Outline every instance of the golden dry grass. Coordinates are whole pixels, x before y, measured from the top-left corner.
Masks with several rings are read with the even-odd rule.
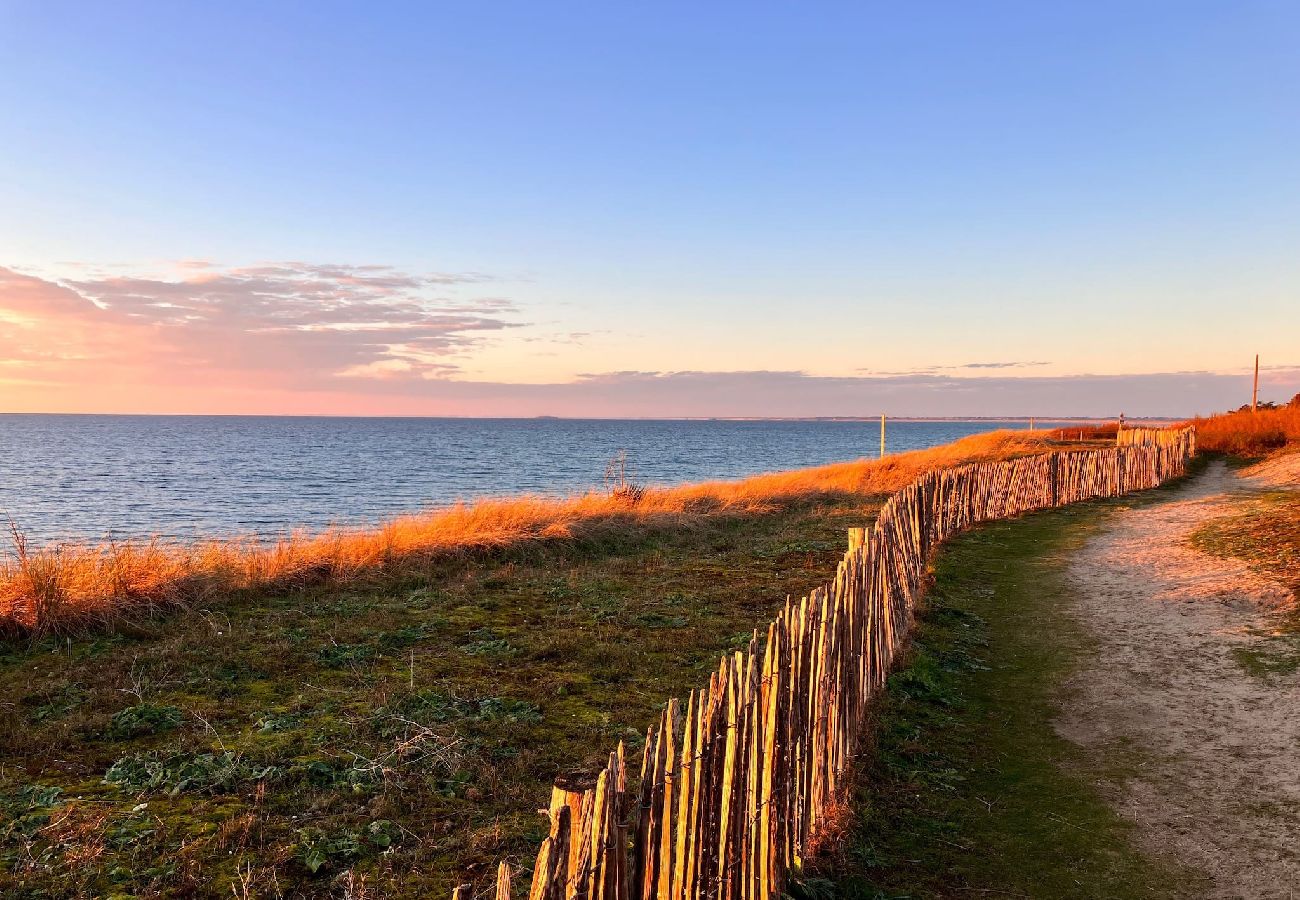
[[[1086,424],[1066,426],[1049,431],[1048,435],[1053,439],[1066,441],[1085,440],[1113,440],[1118,430],[1118,423],[1114,422],[1097,424]]]
[[[521,546],[531,542],[596,538],[612,529],[686,526],[703,516],[759,514],[822,495],[874,495],[896,491],[924,471],[969,461],[1001,458],[1042,450],[1048,439],[1043,433],[1000,431],[972,436],[944,446],[873,460],[860,460],[748,478],[645,490],[629,496],[593,492],[566,498],[523,496],[487,500],[394,519],[375,529],[298,534],[270,542],[251,537],[180,545],[156,541],[29,548],[15,529],[12,554],[0,566],[0,628],[10,633],[73,632],[192,603],[208,603],[239,591],[274,591],[327,581],[338,582],[384,574],[440,556]]]
[[[1300,445],[1300,403],[1293,402],[1282,408],[1238,411],[1192,420],[1197,429],[1197,442],[1199,450],[1253,457],[1263,456],[1288,446]]]

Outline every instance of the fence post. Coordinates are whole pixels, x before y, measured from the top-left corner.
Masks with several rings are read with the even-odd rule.
[[[867,529],[864,527],[852,527],[847,530],[848,538],[848,548],[849,552],[853,552],[865,546],[867,539]]]
[[[585,894],[587,877],[594,861],[590,857],[590,841],[589,832],[593,825],[591,821],[598,777],[589,773],[580,772],[561,775],[554,780],[549,812],[552,822],[559,822],[561,809],[568,809],[568,855],[565,865],[567,874],[564,895],[568,899]]]
[[[496,883],[495,900],[511,900],[511,868],[507,862],[503,861],[499,863]]]

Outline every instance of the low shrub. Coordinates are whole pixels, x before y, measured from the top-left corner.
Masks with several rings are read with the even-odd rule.
[[[122,709],[113,715],[108,731],[110,737],[120,740],[155,734],[175,729],[181,724],[183,717],[181,710],[174,706],[143,703]]]

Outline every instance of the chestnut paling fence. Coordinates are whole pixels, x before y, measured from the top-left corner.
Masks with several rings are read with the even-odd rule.
[[[879,692],[909,630],[932,552],[941,541],[979,522],[1155,486],[1182,474],[1196,446],[1192,429],[1122,431],[1116,448],[1042,454],[1000,462],[977,463],[928,473],[888,499],[871,529],[850,529],[848,550],[833,580],[796,602],[789,599],[762,639],[756,630],[747,649],[724,657],[704,688],[691,692],[684,705],[674,698],[648,732],[634,788],[622,743],[597,775],[557,779],[549,807],[550,834],[542,843],[533,868],[529,900],[770,900],[833,830],[846,801],[852,756],[871,700]],[[513,872],[503,861],[497,872],[496,900],[509,900]],[[468,900],[469,885],[455,890],[453,900]]]
[[[1128,446],[1150,446],[1178,447],[1188,441],[1187,451],[1189,455],[1195,455],[1195,431],[1191,428],[1165,429],[1133,428],[1128,429],[1120,427],[1116,435],[1116,445],[1121,447]]]

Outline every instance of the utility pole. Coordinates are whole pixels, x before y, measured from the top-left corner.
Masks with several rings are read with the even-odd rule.
[[[1251,408],[1252,414],[1257,411],[1259,376],[1259,354],[1255,354],[1254,381]]]

